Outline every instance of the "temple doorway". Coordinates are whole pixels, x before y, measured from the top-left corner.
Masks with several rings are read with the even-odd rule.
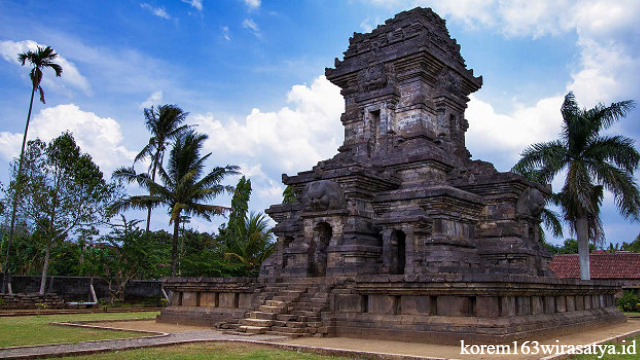
[[[406,263],[406,236],[404,232],[400,230],[394,230],[391,235],[392,263],[390,269],[390,274],[404,274],[405,267]]]
[[[333,235],[331,226],[325,222],[321,222],[314,227],[313,239],[310,245],[310,249],[309,253],[310,257],[309,276],[316,277],[326,276],[327,256],[326,250]]]

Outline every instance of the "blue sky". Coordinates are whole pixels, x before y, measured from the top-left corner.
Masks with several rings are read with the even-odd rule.
[[[586,106],[628,99],[640,100],[640,26],[635,23],[640,10],[638,1],[486,1],[314,0],[302,1],[217,0],[25,1],[1,0],[0,5],[0,141],[0,181],[7,183],[9,160],[18,155],[28,105],[30,86],[27,69],[16,62],[16,55],[39,44],[52,46],[60,55],[65,72],[61,79],[45,73],[46,105],[35,104],[30,136],[49,140],[69,128],[82,146],[109,175],[117,166],[128,165],[149,138],[143,123],[142,108],[165,103],[177,104],[190,113],[189,122],[210,136],[206,149],[212,152],[211,165],[238,164],[253,181],[252,210],[261,211],[280,200],[283,187],[279,180],[282,173],[292,174],[311,168],[317,161],[333,156],[343,137],[339,116],[344,107],[338,89],[323,79],[324,67],[332,67],[335,56],[341,58],[352,32],[367,32],[400,11],[419,6],[430,6],[446,20],[450,34],[460,42],[467,65],[484,78],[484,87],[472,97],[466,116],[470,123],[466,143],[475,158],[493,162],[500,171],[509,170],[527,144],[555,139],[561,127],[559,108],[564,94],[573,89],[580,104]],[[606,198],[603,210],[607,242],[631,241],[640,231],[640,226],[618,217],[611,195]],[[611,131],[640,140],[639,110],[635,110]],[[151,227],[169,229],[165,210],[156,210]],[[193,221],[193,225],[204,231],[214,231],[222,219],[213,222]],[[229,198],[219,198],[219,204],[228,204]]]

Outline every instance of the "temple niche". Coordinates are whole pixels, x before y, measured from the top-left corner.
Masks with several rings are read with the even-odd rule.
[[[340,119],[344,127],[344,142],[336,155],[295,176],[283,175],[283,183],[293,187],[298,197],[292,204],[272,205],[266,212],[276,221],[277,251],[262,264],[259,279],[166,279],[165,288],[174,291],[174,303],[160,314],[159,321],[205,322],[233,332],[285,334],[295,336],[341,336],[376,337],[429,342],[500,342],[578,325],[625,321],[614,302],[617,283],[555,279],[548,266],[552,257],[545,249],[537,232],[547,188],[511,173],[500,173],[488,162],[473,160],[465,145],[465,133],[470,125],[464,114],[470,94],[480,89],[483,80],[467,68],[456,41],[450,37],[443,20],[430,9],[418,8],[398,14],[367,34],[354,33],[342,60],[336,59],[333,68],[326,69],[326,78],[341,89],[346,108]],[[201,299],[196,305],[184,301],[191,298]],[[217,299],[214,303],[202,303],[202,298]]]

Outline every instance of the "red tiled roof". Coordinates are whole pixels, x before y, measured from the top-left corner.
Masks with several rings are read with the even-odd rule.
[[[640,253],[592,254],[590,256],[590,274],[592,279],[640,279]],[[557,278],[580,278],[579,259],[577,254],[565,254],[563,255],[556,255],[551,262],[550,267],[555,274]]]

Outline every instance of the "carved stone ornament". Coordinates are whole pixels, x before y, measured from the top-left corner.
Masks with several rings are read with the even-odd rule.
[[[538,190],[534,188],[529,188],[522,193],[517,202],[516,209],[519,214],[537,217],[539,216],[544,208],[545,202],[543,194]]]
[[[360,92],[372,91],[384,88],[389,83],[395,84],[395,67],[391,64],[387,65],[383,64],[376,64],[362,70],[358,73],[358,88]]]
[[[461,80],[459,75],[452,71],[448,70],[440,74],[438,79],[437,86],[438,90],[452,92],[450,93],[459,94],[461,91]]]
[[[339,184],[329,180],[318,180],[310,183],[306,185],[303,191],[302,201],[304,205],[304,209],[308,211],[315,211],[338,210],[344,208],[345,204],[344,194]]]

